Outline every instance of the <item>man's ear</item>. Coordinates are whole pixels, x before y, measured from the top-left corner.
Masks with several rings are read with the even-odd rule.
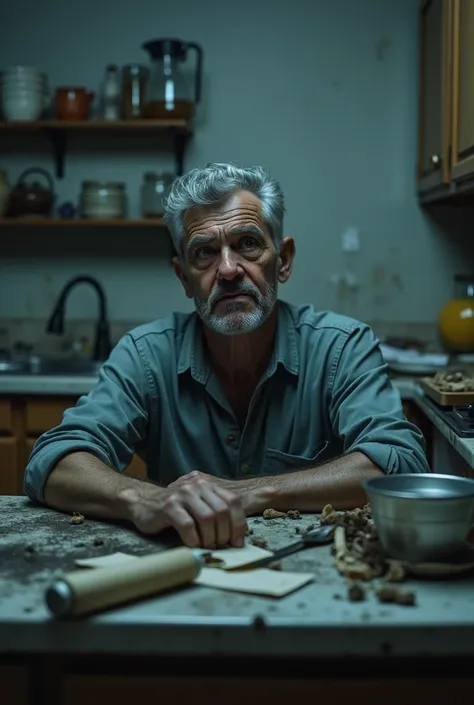
[[[285,283],[289,278],[291,274],[295,255],[295,244],[293,238],[289,237],[284,237],[280,246],[279,257],[280,259],[277,277],[280,283]]]
[[[172,260],[173,269],[175,274],[180,281],[184,289],[185,293],[188,298],[193,298],[186,276],[182,261],[178,256],[174,256]]]

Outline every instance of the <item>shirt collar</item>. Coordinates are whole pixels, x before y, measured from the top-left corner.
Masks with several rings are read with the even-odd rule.
[[[277,327],[273,354],[266,375],[267,379],[273,375],[280,363],[290,374],[299,375],[299,354],[297,342],[297,334],[290,307],[283,302],[277,300]],[[206,384],[211,373],[211,368],[205,351],[199,316],[194,312],[190,316],[182,337],[178,360],[178,375],[190,370],[194,379],[202,384]]]

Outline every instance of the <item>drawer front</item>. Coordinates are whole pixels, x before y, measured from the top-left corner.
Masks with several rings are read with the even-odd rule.
[[[12,432],[12,416],[11,401],[4,399],[0,399],[0,433],[5,432]]]
[[[26,428],[27,434],[40,434],[60,424],[65,410],[75,405],[77,401],[77,397],[66,397],[62,398],[40,398],[26,402]]]
[[[26,667],[16,666],[0,666],[0,681],[2,689],[2,696],[1,701],[12,705],[28,705],[29,701],[29,673]]]

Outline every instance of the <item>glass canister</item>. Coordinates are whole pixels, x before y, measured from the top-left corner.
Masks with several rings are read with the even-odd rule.
[[[149,172],[144,174],[143,181],[141,188],[142,217],[147,218],[158,218],[162,216],[164,212],[164,197],[174,178],[173,174],[167,173],[163,173]]]
[[[126,192],[126,184],[122,182],[112,182],[84,181],[82,184],[82,189],[80,197],[80,211],[83,218],[97,218],[101,219],[114,218],[122,218],[126,216],[126,207],[127,203]]]
[[[459,353],[474,352],[474,275],[456,275],[454,279],[454,296],[444,305],[439,314],[438,321],[438,327],[441,339],[446,349],[453,353]]]
[[[149,75],[149,71],[147,67],[137,64],[131,64],[123,67],[122,72],[122,85],[121,108],[122,118],[126,120],[133,119],[139,119],[143,117],[146,95],[146,91]]]

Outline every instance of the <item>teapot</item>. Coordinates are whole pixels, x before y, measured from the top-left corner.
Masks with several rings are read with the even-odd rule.
[[[10,192],[7,215],[8,217],[29,216],[50,216],[53,206],[55,196],[54,191],[54,182],[50,174],[45,170],[37,167],[33,167],[23,172],[20,176],[16,184]],[[47,187],[42,186],[37,180],[32,183],[28,183],[24,180],[33,174],[39,174],[43,176],[47,183]]]

